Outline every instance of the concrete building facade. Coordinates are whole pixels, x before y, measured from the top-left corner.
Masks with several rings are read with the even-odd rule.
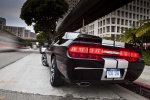
[[[18,36],[24,39],[35,39],[36,38],[36,34],[30,31],[31,30],[26,30],[25,27],[9,26],[4,26],[4,29],[16,35],[17,36]]]
[[[116,37],[123,33],[126,29],[128,29],[132,27],[138,27],[139,25],[140,24],[136,21],[148,19],[150,18],[150,0],[134,0],[134,1],[122,7],[99,19],[85,26],[86,28],[86,32],[91,35],[94,35],[102,37]]]
[[[1,31],[4,27],[5,25],[6,27],[6,19],[1,17],[0,18],[0,29]]]
[[[25,29],[25,27],[21,27],[13,26],[5,26],[4,29],[16,35],[17,36],[21,37],[22,39],[24,37]]]

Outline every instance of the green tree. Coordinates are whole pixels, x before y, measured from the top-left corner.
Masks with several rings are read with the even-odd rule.
[[[140,37],[144,36],[142,37],[147,36],[150,34],[150,19],[146,19],[148,20],[143,20],[139,21],[140,25],[141,25],[136,32],[136,37]]]
[[[146,19],[148,20],[142,20],[137,22],[140,23],[140,27],[127,30],[124,34],[124,35],[121,39],[121,41],[128,42],[126,43],[130,42],[136,44],[136,43],[140,44],[141,50],[142,52],[143,50],[143,42],[148,42],[149,41],[150,33],[150,19]]]
[[[114,38],[112,37],[103,37],[103,39],[110,40],[114,40]]]
[[[37,35],[36,33],[36,39],[40,41],[39,42],[40,46],[44,45],[44,43],[50,41],[48,37],[48,34],[45,33],[41,31],[41,33],[40,31]]]
[[[21,12],[20,17],[23,21],[24,20],[27,25],[34,25],[34,28],[35,32],[43,31],[44,33],[48,34],[49,41],[47,42],[52,42],[50,41],[54,36],[54,35],[56,28],[56,22],[57,22],[59,18],[63,17],[63,16],[68,10],[68,2],[67,4],[66,0],[27,0],[23,5],[21,9]]]
[[[136,41],[135,34],[137,30],[136,28],[132,29],[129,29],[124,32],[122,38],[119,40],[129,43],[130,42],[131,43],[135,43]]]
[[[47,39],[47,34],[43,32],[38,32],[40,33],[36,34],[36,39],[41,41],[45,41],[46,43]]]

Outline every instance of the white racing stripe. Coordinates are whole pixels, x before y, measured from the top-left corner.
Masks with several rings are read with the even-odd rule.
[[[103,58],[105,61],[103,72],[101,79],[102,80],[123,80],[124,79],[127,72],[128,64],[129,62],[127,60],[119,59],[107,58]],[[116,68],[121,69],[125,70],[124,71],[122,76],[120,77],[122,78],[111,78],[113,79],[109,78],[106,78],[107,73],[107,69],[118,69]]]
[[[111,69],[115,69],[117,65],[117,61],[115,59],[109,58],[103,58],[105,61],[103,72],[101,79],[102,80],[114,80],[110,78],[106,78],[107,72],[107,68]]]

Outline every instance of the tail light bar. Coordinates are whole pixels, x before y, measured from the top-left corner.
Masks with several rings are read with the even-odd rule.
[[[95,45],[87,44],[71,44],[68,49],[69,56],[75,58],[82,58],[91,59],[95,59],[99,60],[102,59],[101,56],[114,56],[119,58],[120,59],[125,59],[132,62],[135,61],[139,58],[139,53],[138,53],[134,51],[132,51],[128,49],[119,49],[117,50],[109,49],[102,47],[99,46],[94,44]]]

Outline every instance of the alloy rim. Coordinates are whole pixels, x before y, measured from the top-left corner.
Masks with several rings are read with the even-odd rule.
[[[51,73],[51,79],[50,79],[52,83],[54,80],[54,70],[55,66],[54,59],[52,61],[52,65],[50,69]]]
[[[45,66],[47,64],[46,60],[47,60],[45,55],[42,55],[42,64]]]

